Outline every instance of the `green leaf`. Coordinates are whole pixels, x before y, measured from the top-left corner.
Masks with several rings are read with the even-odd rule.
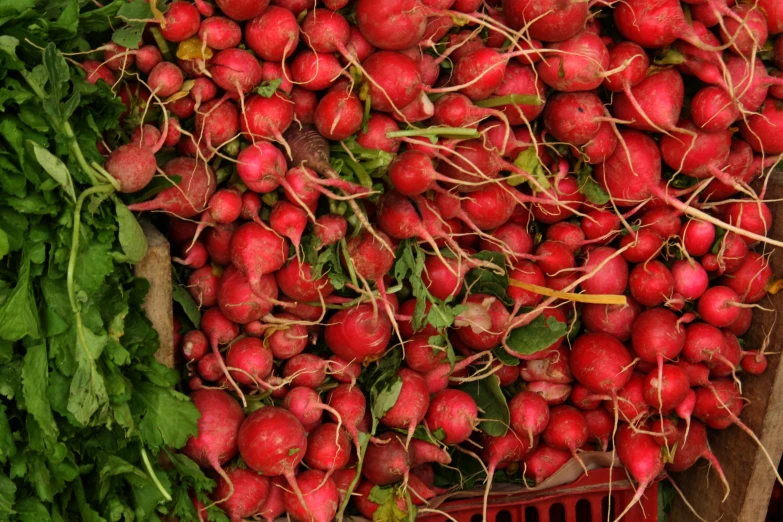
[[[609,202],[609,196],[593,178],[591,175],[592,173],[592,167],[586,163],[578,170],[577,177],[578,190],[592,202],[599,205],[603,205]]]
[[[149,3],[144,0],[135,0],[125,4],[118,10],[117,17],[127,21],[127,25],[114,32],[112,36],[112,41],[130,49],[138,49],[146,23],[144,20],[151,20],[153,15]]]
[[[162,446],[177,448],[184,446],[189,437],[197,433],[197,422],[200,416],[198,410],[188,397],[169,388],[164,388],[148,382],[143,382],[135,384],[132,405],[133,412],[142,417],[138,427],[145,443],[156,451]]]
[[[34,346],[28,347],[25,354],[22,375],[23,393],[28,412],[34,417],[44,434],[52,440],[57,440],[59,431],[53,416],[46,392],[48,387],[48,380],[49,370],[47,350],[45,343]]]
[[[136,218],[119,198],[115,198],[115,206],[117,222],[119,227],[119,242],[127,258],[130,263],[136,263],[142,259],[146,254],[148,247],[147,239],[141,227]]]
[[[6,233],[0,227],[0,261],[10,252],[10,246],[8,237]]]
[[[84,339],[77,335],[75,350],[77,366],[76,371],[71,382],[68,405],[68,410],[81,425],[88,425],[93,414],[108,404],[108,397],[103,376],[99,371],[97,365],[97,360],[100,356],[108,340],[108,336],[95,334],[88,328],[82,328]]]
[[[482,251],[471,257],[484,261],[490,262],[502,269],[503,273],[499,274],[495,271],[489,269],[479,268],[475,268],[471,270],[466,274],[465,281],[466,287],[471,288],[471,293],[477,293],[488,294],[498,298],[507,305],[513,304],[507,293],[509,277],[505,264],[505,258],[503,254],[499,252],[487,251]]]
[[[369,389],[370,402],[373,419],[373,434],[377,426],[378,420],[397,402],[402,385],[402,381],[397,374],[402,361],[402,349],[398,347],[386,352],[383,357],[361,374],[360,378],[364,389]]]
[[[496,375],[491,375],[486,378],[472,382],[464,383],[459,389],[468,394],[474,399],[480,411],[482,411],[481,417],[483,421],[478,425],[481,430],[491,436],[504,436],[507,432],[510,419],[510,414],[508,405],[501,389],[499,380]]]
[[[27,140],[33,149],[35,157],[41,166],[63,189],[74,202],[76,199],[72,178],[65,164],[53,154],[43,147],[31,140]]]
[[[271,98],[275,93],[282,83],[282,78],[276,78],[276,79],[269,81],[264,82],[256,89],[256,93],[263,97],[267,98]]]
[[[16,446],[9,422],[6,414],[7,408],[4,404],[0,404],[0,464],[7,463],[8,459],[16,455]],[[0,484],[0,497],[2,497],[2,484]],[[2,500],[0,500],[0,512],[2,512]]]
[[[16,286],[10,296],[0,308],[0,338],[9,341],[18,341],[27,335],[35,339],[40,337],[39,319],[34,297],[32,293],[30,278],[30,260],[25,256],[20,269]]]
[[[14,509],[15,502],[16,486],[12,480],[0,470],[0,521],[4,521],[9,520],[8,516],[17,513]]]
[[[198,305],[189,292],[182,286],[175,283],[173,286],[172,296],[174,301],[178,303],[182,307],[183,311],[196,328],[200,328],[201,312]]]
[[[539,314],[533,321],[526,325],[512,330],[507,340],[507,345],[515,352],[525,355],[530,355],[539,352],[548,348],[559,339],[567,334],[567,325],[553,317],[545,318],[543,314]]]
[[[70,76],[67,63],[62,54],[57,48],[56,44],[50,42],[47,46],[44,52],[44,63],[48,75],[51,92],[55,99],[59,101],[64,97],[66,90],[64,86],[69,80]]]
[[[514,165],[534,177],[543,188],[547,190],[551,186],[547,178],[538,156],[537,148],[532,146],[519,154],[514,161]],[[509,185],[516,186],[528,180],[521,176],[515,175],[508,178]],[[533,190],[537,190],[536,186]]]

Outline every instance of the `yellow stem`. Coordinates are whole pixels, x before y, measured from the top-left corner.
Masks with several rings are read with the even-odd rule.
[[[624,295],[600,295],[584,294],[559,291],[537,285],[521,282],[510,278],[509,283],[510,286],[518,287],[537,294],[564,299],[576,302],[595,304],[618,305],[627,305],[627,300]]]

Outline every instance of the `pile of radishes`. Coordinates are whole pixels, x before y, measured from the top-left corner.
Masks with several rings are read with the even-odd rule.
[[[189,441],[184,454],[218,474],[211,498],[235,520],[256,516],[325,522],[351,511],[384,520],[427,509],[428,499],[462,485],[443,481],[455,453],[481,458],[488,489],[495,470],[539,484],[584,450],[615,451],[638,485],[636,499],[666,471],[682,471],[705,457],[726,482],[707,444],[707,430],[742,425],[741,375],[762,373],[767,365],[765,346],[742,346],[755,307],[779,286],[767,261],[772,214],[765,201],[768,177],[783,151],[783,72],[783,1],[734,4],[733,0],[638,0],[578,2],[551,0],[238,0],[176,1],[148,29],[138,50],[105,45],[104,60],[81,63],[91,82],[106,80],[128,104],[129,142],[107,145],[105,168],[124,193],[139,193],[155,179],[168,179],[151,199],[129,205],[133,211],[162,211],[184,285],[201,309],[200,326],[178,337],[194,401],[201,412],[199,436]],[[485,413],[460,385],[486,380],[500,386],[509,421],[482,432]]]

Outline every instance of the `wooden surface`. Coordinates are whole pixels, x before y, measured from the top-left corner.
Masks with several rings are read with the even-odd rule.
[[[160,339],[160,347],[155,356],[158,361],[167,366],[173,368],[174,362],[172,300],[171,256],[169,242],[157,229],[148,222],[141,223],[148,241],[149,249],[144,259],[135,265],[135,276],[147,279],[150,283],[150,289],[143,306],[150,320]]]
[[[725,430],[718,431],[710,430],[710,445],[726,473],[731,489],[729,497],[725,502],[721,502],[724,492],[723,487],[716,474],[702,458],[691,470],[674,475],[674,479],[701,517],[709,521],[721,520],[729,522],[764,522],[775,478],[771,465],[753,440],[734,425]],[[740,417],[757,435],[777,466],[783,452],[783,370],[779,355],[770,355],[768,370],[761,376],[743,375],[743,396],[749,400]],[[776,321],[776,314],[755,310],[754,322],[746,337],[745,348],[754,350],[761,346],[767,334],[772,330],[769,347],[765,351],[780,352],[783,347],[783,320]],[[678,497],[675,502],[670,520],[676,522],[695,522],[699,520]],[[783,203],[771,205],[775,218],[772,235],[778,238],[783,237]],[[770,258],[775,275],[783,277],[783,252],[777,250]],[[767,308],[783,309],[783,292],[758,303]],[[783,186],[770,184],[767,199],[783,198]]]

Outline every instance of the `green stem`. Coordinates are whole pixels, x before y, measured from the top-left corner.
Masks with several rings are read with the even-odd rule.
[[[158,27],[150,27],[150,32],[153,36],[159,49],[166,60],[167,61],[176,63],[176,59],[168,45],[167,41],[166,41]]]
[[[359,287],[359,283],[358,282],[347,246],[346,240],[344,238],[340,240],[340,246],[342,250],[343,255],[346,261],[345,265],[348,269],[350,278],[354,286]]]
[[[476,138],[480,138],[480,133],[474,129],[468,129],[448,127],[439,127],[435,126],[421,129],[411,129],[388,132],[387,137],[391,139],[408,137],[429,136],[455,137]]]
[[[389,163],[383,158],[378,158],[374,160],[365,163],[361,166],[368,172],[373,172],[382,167],[386,166]]]
[[[121,186],[118,180],[116,179],[101,166],[97,162],[93,161],[91,165],[107,182],[111,184],[115,191],[121,191]]]
[[[349,158],[345,158],[345,162],[357,177],[361,185],[368,188],[372,188],[373,183],[371,178],[368,174],[366,170],[358,163]]]
[[[541,105],[541,100],[538,96],[530,95],[513,94],[505,96],[493,97],[474,102],[474,106],[485,108],[493,108],[508,105],[531,105],[536,106]]]
[[[344,512],[352,498],[352,494],[358,484],[361,477],[362,465],[369,442],[370,438],[367,434],[360,433],[359,435],[362,440],[360,440],[360,455],[358,456],[357,471],[356,475],[346,490],[345,496],[338,512],[335,519],[342,522]]]
[[[172,497],[168,492],[162,485],[152,467],[145,449],[142,444],[141,451],[141,456],[146,469],[151,479],[166,501],[172,501]]]

